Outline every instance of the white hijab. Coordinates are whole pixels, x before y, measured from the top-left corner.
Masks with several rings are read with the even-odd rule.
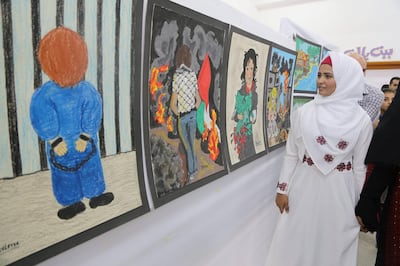
[[[314,100],[304,105],[300,110],[300,134],[304,142],[307,151],[317,168],[324,174],[326,174],[333,170],[352,151],[358,139],[361,129],[361,123],[366,113],[358,104],[358,101],[362,99],[362,95],[365,87],[365,82],[361,67],[357,61],[347,55],[330,51],[327,56],[331,57],[334,78],[336,82],[336,90],[329,96],[316,95]]]

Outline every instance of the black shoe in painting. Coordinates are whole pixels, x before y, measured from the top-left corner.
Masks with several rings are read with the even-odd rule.
[[[59,210],[57,214],[60,219],[64,219],[65,220],[73,218],[76,215],[84,211],[86,207],[85,206],[81,201],[80,201],[73,204],[63,208]]]
[[[96,197],[91,198],[89,202],[89,204],[91,208],[95,208],[99,206],[102,206],[107,205],[113,201],[114,197],[113,193],[111,192],[106,192],[108,193],[104,193]]]

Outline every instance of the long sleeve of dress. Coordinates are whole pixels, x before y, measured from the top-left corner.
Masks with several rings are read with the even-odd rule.
[[[299,117],[297,112],[294,112],[292,116],[292,128],[289,133],[286,145],[286,154],[284,155],[283,162],[277,187],[277,192],[283,194],[287,194],[289,189],[292,178],[295,171],[296,166],[299,161],[299,145],[297,145],[296,141],[299,141],[299,138],[295,136],[299,127]]]
[[[364,162],[372,136],[373,132],[371,121],[366,118],[356,145],[354,148],[353,157],[353,166],[354,176],[356,183],[356,203],[358,200],[365,181],[366,173],[366,166]]]
[[[295,144],[294,136],[293,135],[290,131],[286,145],[286,153],[283,159],[283,162],[277,187],[277,192],[283,194],[287,194],[288,192],[292,177],[296,166],[298,161],[297,148]]]

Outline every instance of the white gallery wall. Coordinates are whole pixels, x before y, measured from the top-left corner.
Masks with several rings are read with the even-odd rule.
[[[400,60],[400,37],[397,33],[398,29],[400,1],[394,0],[318,0],[307,3],[288,6],[284,7],[267,9],[256,9],[255,3],[260,1],[223,0],[241,11],[249,14],[275,31],[279,31],[281,18],[288,18],[302,27],[319,35],[323,38],[335,44],[343,51],[357,48],[358,46],[370,48],[382,46],[394,49],[392,57],[384,59],[379,57],[371,57],[368,59],[372,61],[393,60]]]
[[[400,61],[400,36],[398,32],[400,1],[396,0],[317,0],[306,3],[268,9],[257,9],[255,3],[263,1],[251,0],[244,1],[240,0],[223,0],[228,4],[247,14],[251,14],[255,19],[279,33],[282,19],[288,19],[294,23],[337,46],[339,50],[344,52],[350,50],[364,54],[369,62],[384,61]],[[394,76],[400,76],[400,69],[380,71],[367,71],[366,78],[370,84],[380,88],[383,84],[388,83],[390,78]],[[390,49],[392,49],[391,56],[385,55]],[[384,51],[380,55],[379,51]]]

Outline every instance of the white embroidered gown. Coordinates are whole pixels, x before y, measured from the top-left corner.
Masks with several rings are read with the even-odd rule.
[[[294,120],[292,124],[292,130],[289,134],[277,192],[289,195],[289,212],[281,214],[276,227],[265,266],[357,266],[357,258],[359,225],[353,212],[365,179],[365,169],[364,160],[372,133],[371,122],[366,115],[361,124],[363,127],[357,143],[350,154],[329,173],[325,176],[315,165],[305,149],[302,137],[298,135],[299,124]]]

